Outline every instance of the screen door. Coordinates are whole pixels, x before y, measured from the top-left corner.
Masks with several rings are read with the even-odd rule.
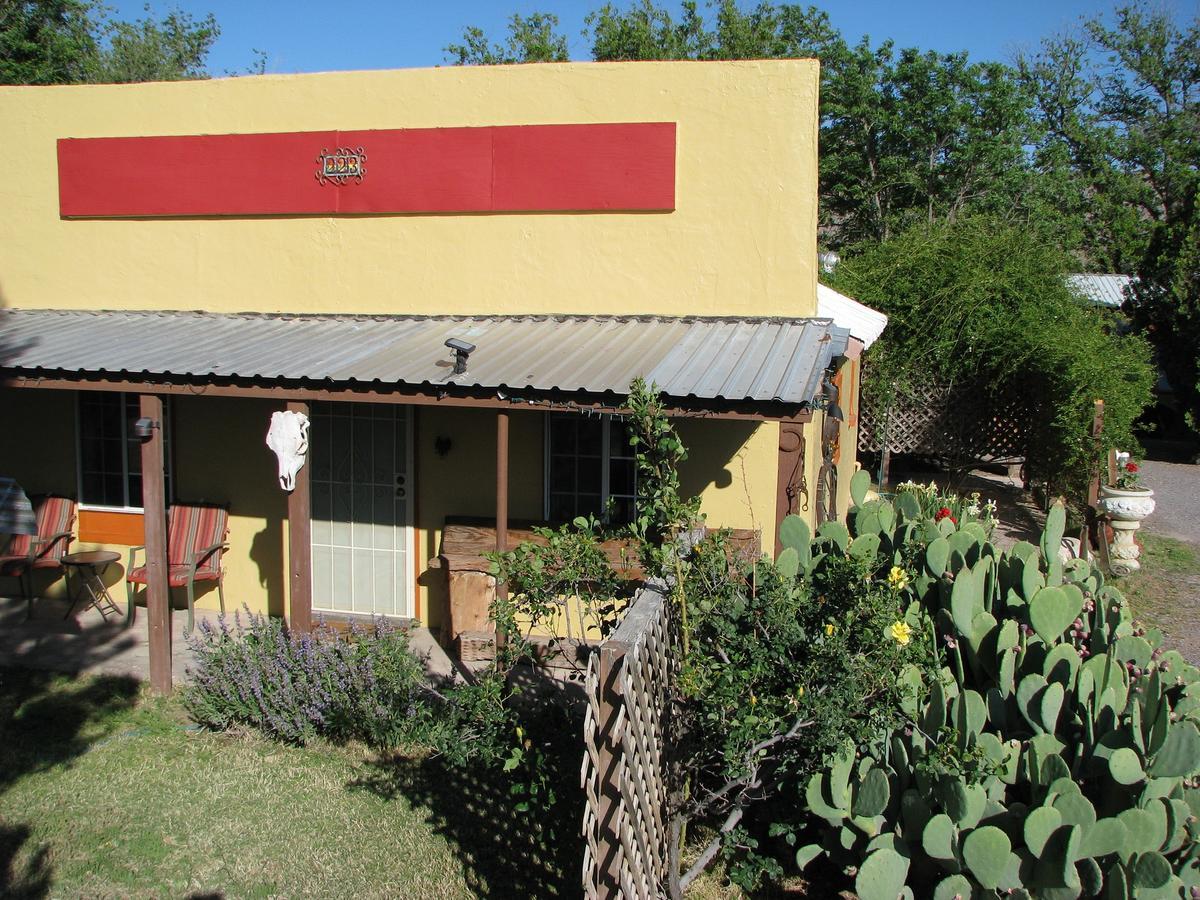
[[[346,613],[412,616],[410,591],[411,521],[409,410],[399,404],[313,403],[309,435],[312,500],[312,601],[314,609]]]

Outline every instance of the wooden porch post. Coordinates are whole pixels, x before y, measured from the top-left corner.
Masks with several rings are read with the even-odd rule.
[[[291,629],[299,633],[307,633],[311,630],[312,618],[311,543],[311,461],[307,459],[295,475],[293,489],[288,495],[289,547],[289,621]],[[309,405],[302,401],[289,401],[286,406],[288,411],[309,415]]]
[[[496,552],[501,553],[507,550],[508,536],[509,414],[506,409],[497,412],[496,494]],[[496,586],[496,596],[499,601],[507,598],[507,585],[498,580]],[[504,645],[506,635],[497,627],[496,641],[498,652]]]
[[[147,579],[146,584],[150,677],[152,689],[159,694],[169,694],[172,689],[172,638],[167,556],[167,535],[163,435],[163,400],[155,395],[141,394],[139,408],[140,416],[153,422],[149,437],[143,440],[141,447],[144,523],[144,537]]]

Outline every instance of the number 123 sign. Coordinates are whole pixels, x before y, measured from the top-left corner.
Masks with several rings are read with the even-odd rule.
[[[332,152],[323,149],[317,159],[319,168],[314,175],[320,184],[332,183],[343,185],[352,179],[357,183],[361,183],[365,174],[365,165],[366,155],[362,147],[356,148],[335,148]]]

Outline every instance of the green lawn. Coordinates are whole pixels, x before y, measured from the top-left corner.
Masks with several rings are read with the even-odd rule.
[[[577,858],[547,859],[535,837],[516,827],[500,789],[427,760],[379,761],[361,748],[322,745],[303,748],[284,747],[255,736],[206,733],[191,725],[176,701],[149,698],[135,680],[107,677],[76,678],[0,669],[0,897],[271,897],[434,897],[573,895],[578,873]]]

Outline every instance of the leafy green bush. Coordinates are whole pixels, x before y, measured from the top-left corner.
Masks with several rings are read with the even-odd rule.
[[[1063,507],[1054,507],[1040,547],[1023,542],[1004,552],[988,542],[979,527],[909,516],[905,508],[876,500],[855,507],[856,538],[877,547],[875,580],[892,567],[901,569],[910,620],[924,623],[916,638],[938,653],[941,665],[934,672],[904,669],[899,680],[913,689],[903,702],[904,721],[885,724],[865,740],[847,742],[824,770],[808,778],[796,808],[823,822],[815,841],[796,852],[799,865],[827,855],[852,871],[862,900],[909,896],[1174,897],[1199,885],[1200,670],[1162,646],[1162,634],[1137,627],[1122,596],[1087,561],[1058,558],[1065,518]],[[794,818],[775,827],[780,832],[801,822]]]
[[[1036,229],[988,218],[975,217],[929,226],[918,226],[880,244],[867,244],[847,252],[834,274],[833,286],[890,315],[888,328],[864,358],[864,402],[881,409],[920,386],[972,385],[983,391],[1016,386],[1037,401],[1035,445],[1030,464],[1032,476],[1054,481],[1059,491],[1085,483],[1095,452],[1090,431],[1094,399],[1102,398],[1106,405],[1104,434],[1107,447],[1136,448],[1131,426],[1151,400],[1154,375],[1148,344],[1141,336],[1120,333],[1110,315],[1090,307],[1068,288],[1064,276],[1078,269],[1078,262],[1055,247],[1052,237]]]
[[[687,558],[687,577],[680,595],[687,608],[686,646],[679,676],[675,720],[681,734],[681,777],[688,787],[678,806],[677,815],[718,832],[698,864],[681,878],[685,887],[719,851],[724,854],[730,876],[740,885],[752,889],[762,877],[782,875],[783,869],[769,848],[762,849],[764,811],[778,794],[815,769],[823,758],[848,740],[858,742],[899,724],[905,684],[894,677],[898,669],[928,667],[933,662],[928,644],[911,639],[921,626],[905,614],[906,599],[895,583],[872,580],[873,555],[865,544],[853,548],[844,527],[831,523],[823,527],[805,560],[810,577],[798,577],[796,553],[785,553],[776,566],[768,559],[743,561],[718,533],[697,544]],[[809,547],[806,525],[790,516],[784,527]]]
[[[523,541],[514,549],[501,553],[488,553],[491,574],[508,586],[508,592],[498,596],[489,609],[498,631],[506,636],[502,653],[506,665],[534,655],[534,649],[529,637],[535,631],[560,638],[559,630],[565,631],[567,640],[582,640],[593,631],[605,637],[616,624],[619,612],[632,592],[634,584],[619,577],[600,544],[610,536],[599,522],[592,517],[578,517],[558,528],[534,527],[535,541]]]

